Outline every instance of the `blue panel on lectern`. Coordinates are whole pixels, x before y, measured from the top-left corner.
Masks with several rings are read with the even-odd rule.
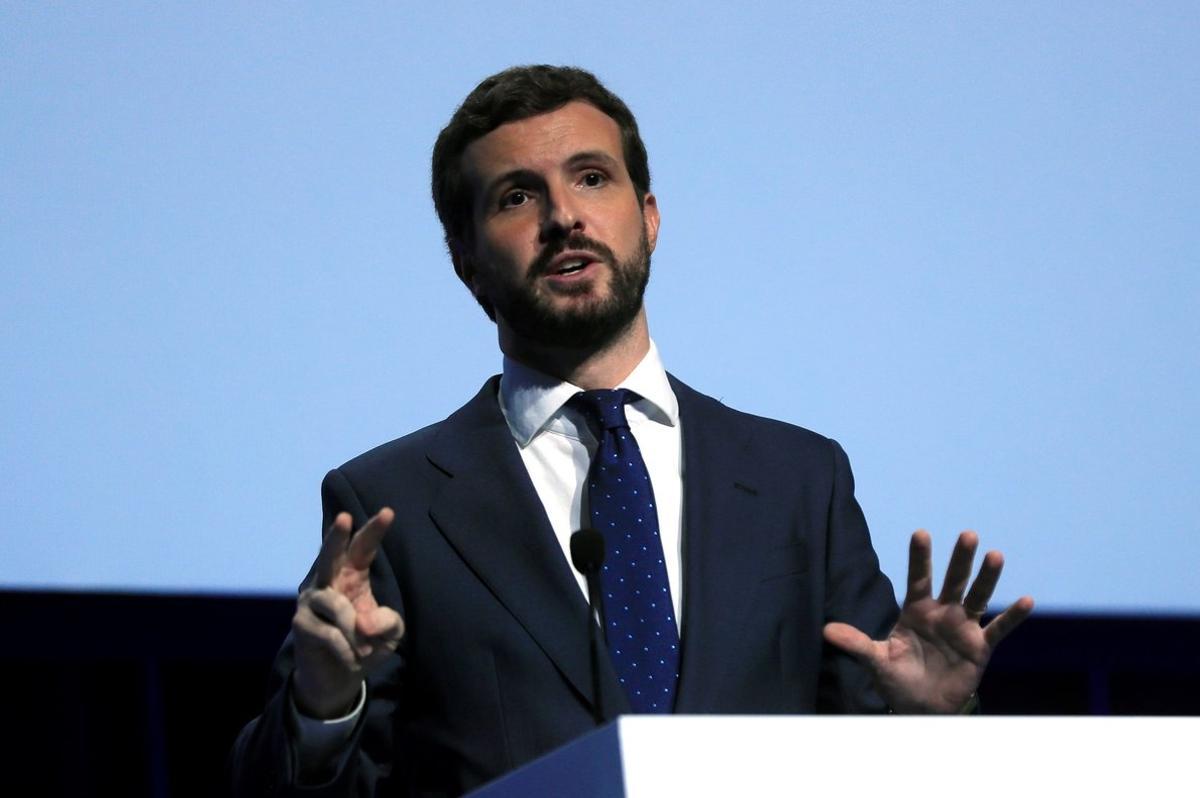
[[[613,722],[522,768],[471,794],[475,798],[528,798],[532,795],[570,795],[576,798],[624,798],[625,794],[617,722]]]

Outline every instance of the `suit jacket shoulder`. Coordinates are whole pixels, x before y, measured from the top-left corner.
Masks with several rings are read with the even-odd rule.
[[[724,404],[720,400],[697,391],[670,375],[671,384],[680,402],[681,414],[685,426],[690,418],[704,425],[717,425],[726,428],[725,433],[731,436],[731,442],[744,449],[752,449],[759,455],[771,456],[776,455],[781,459],[794,462],[798,457],[807,461],[827,460],[837,441],[796,424],[739,410]]]
[[[458,459],[452,453],[467,445],[469,436],[495,433],[504,420],[497,401],[499,375],[487,380],[474,397],[447,418],[375,447],[353,458],[336,469],[354,484],[368,484],[383,475],[411,475],[421,473],[430,463],[441,470],[436,456],[431,462],[431,454],[442,453],[452,462]]]

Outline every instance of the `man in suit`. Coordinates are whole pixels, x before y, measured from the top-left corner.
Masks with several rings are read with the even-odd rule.
[[[239,794],[310,792],[332,795],[457,795],[593,729],[596,718],[631,712],[759,713],[959,711],[969,707],[991,649],[1033,609],[1023,598],[982,629],[979,623],[1000,573],[1001,556],[991,551],[971,584],[976,536],[960,535],[939,597],[933,599],[929,535],[914,534],[906,600],[900,610],[878,565],[853,488],[848,461],[837,443],[803,429],[731,410],[667,375],[650,336],[643,295],[660,224],[644,148],[629,110],[586,71],[522,66],[481,82],[442,132],[434,151],[433,192],[456,272],[497,326],[505,370],[447,420],[366,453],[328,474],[322,487],[326,533],[276,668],[276,689],[266,711],[241,734],[233,756]],[[571,572],[568,550],[573,529],[601,525],[608,551],[603,589],[606,645],[596,695],[589,660],[589,614],[582,578]]]

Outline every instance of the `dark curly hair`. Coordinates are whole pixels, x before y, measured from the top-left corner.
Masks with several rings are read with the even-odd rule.
[[[470,241],[473,197],[461,170],[461,156],[470,143],[508,122],[519,120],[557,109],[574,100],[586,101],[613,119],[620,130],[625,163],[640,203],[650,188],[650,173],[647,154],[632,113],[623,101],[603,86],[592,73],[574,67],[532,65],[511,67],[485,79],[469,94],[440,133],[434,146],[432,160],[432,197],[449,247],[453,241]]]

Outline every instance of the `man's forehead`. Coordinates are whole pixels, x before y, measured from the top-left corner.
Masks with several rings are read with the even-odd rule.
[[[585,101],[571,101],[560,108],[530,117],[505,123],[467,145],[463,155],[463,170],[473,180],[486,180],[490,177],[509,170],[551,168],[562,164],[580,152],[591,151],[605,152],[623,164],[620,130],[614,119]]]

